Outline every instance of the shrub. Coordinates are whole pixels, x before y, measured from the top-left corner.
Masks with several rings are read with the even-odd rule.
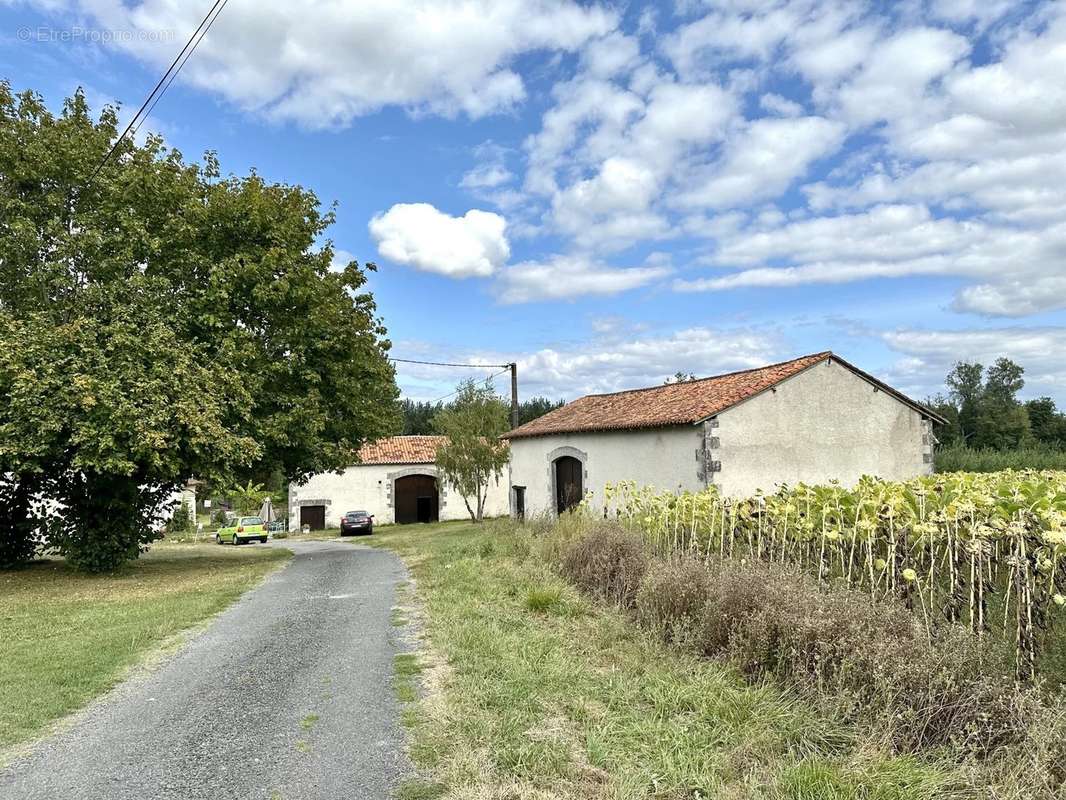
[[[942,473],[961,472],[991,473],[1006,470],[1066,470],[1066,450],[1040,445],[1012,450],[1003,451],[984,448],[975,448],[956,445],[948,447],[939,448],[934,455],[935,470]]]
[[[636,602],[638,620],[642,626],[652,631],[667,641],[678,643],[691,642],[698,637],[696,629],[702,617],[710,590],[710,574],[705,564],[695,559],[684,558],[679,560],[660,561],[650,568],[641,586]]]
[[[632,608],[649,563],[649,557],[641,537],[612,522],[600,522],[593,525],[587,533],[574,540],[562,553],[561,573],[582,591],[625,608]]]
[[[876,727],[896,751],[912,751],[947,745],[984,757],[1000,747],[1025,740],[1039,700],[1036,690],[1018,690],[1012,681],[1010,664],[1000,647],[981,641],[959,628],[944,627],[933,642],[911,612],[890,602],[875,603],[863,594],[842,588],[824,589],[813,579],[779,567],[740,564],[726,560],[713,568],[700,628],[700,646],[706,653],[723,655],[751,679],[772,676],[793,687],[815,692],[847,718],[864,721]]]
[[[175,508],[171,517],[167,522],[165,528],[168,534],[186,533],[193,529],[193,520],[190,514],[188,507],[185,503],[181,503]]]

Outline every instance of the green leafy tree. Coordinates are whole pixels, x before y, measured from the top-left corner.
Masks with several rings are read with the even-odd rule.
[[[951,402],[957,410],[956,416],[962,439],[968,443],[975,432],[983,393],[983,365],[976,362],[960,362],[955,364],[945,381]]]
[[[262,506],[264,500],[273,495],[262,483],[254,484],[250,480],[244,485],[237,485],[230,489],[227,493],[235,511],[242,515],[250,515],[258,513]]]
[[[1026,401],[1025,406],[1033,436],[1039,444],[1056,449],[1066,449],[1066,415],[1058,411],[1055,401],[1049,397],[1043,397]]]
[[[561,407],[565,404],[563,400],[553,401],[543,397],[534,397],[519,403],[519,425],[525,424],[538,418],[556,409]]]
[[[434,431],[433,421],[435,417],[444,407],[441,402],[434,403],[426,401],[416,401],[405,399],[400,402],[403,416],[403,435],[431,435]]]
[[[668,385],[674,383],[685,383],[697,380],[696,374],[677,371],[673,376],[669,377],[664,381],[664,385]]]
[[[0,492],[0,520],[14,519],[0,542],[41,527],[41,519],[18,498],[46,493],[65,509],[54,543],[85,569],[109,569],[146,546],[159,503],[194,473],[218,487],[279,471],[291,480],[354,463],[360,444],[400,429],[394,371],[386,356],[390,345],[359,263],[332,270],[334,251],[325,236],[334,219],[313,193],[297,186],[269,183],[258,175],[224,176],[210,152],[201,164],[187,163],[156,136],[139,143],[125,140],[94,182],[88,179],[117,136],[115,111],[108,108],[94,121],[80,91],[54,116],[35,93],[14,94],[0,82],[0,337],[0,351],[11,354],[0,369],[0,389],[14,386],[27,397],[0,409],[0,472],[14,489]]]
[[[437,451],[436,465],[441,476],[462,495],[472,520],[479,523],[483,518],[485,502],[490,482],[500,479],[509,457],[508,446],[498,437],[509,429],[509,407],[495,392],[491,385],[468,380],[460,384],[457,399],[447,408],[437,414],[434,421],[437,431],[448,439]]]

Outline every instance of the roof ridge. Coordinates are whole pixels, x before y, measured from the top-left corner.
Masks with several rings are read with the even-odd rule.
[[[783,366],[807,359],[815,358],[819,360],[836,355],[831,351],[824,351],[816,353],[809,354],[762,366],[732,371],[681,382],[678,383],[689,384],[704,382],[749,373],[767,370]],[[583,395],[580,399],[594,397],[607,397],[651,391],[661,389],[674,384],[663,384],[652,386],[601,393]]]

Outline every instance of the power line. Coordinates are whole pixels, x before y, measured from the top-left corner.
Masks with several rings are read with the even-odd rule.
[[[213,14],[209,10],[208,15],[210,19],[205,28],[201,22],[202,31],[197,38],[197,33],[192,34],[195,41],[191,48],[171,75],[165,86],[161,90],[133,129],[133,133],[135,137],[144,123],[150,117],[158,103],[167,91],[185,65],[191,58],[210,30],[214,23],[221,14],[229,0],[220,0],[221,5],[217,2],[218,11]]]
[[[462,390],[462,386],[460,388],[430,402],[431,405],[434,405],[457,394]],[[507,368],[490,376],[484,380],[487,382],[492,381],[496,378],[506,373],[511,369],[509,364]],[[483,366],[481,365],[473,365],[476,366]]]
[[[228,2],[228,0],[215,0],[214,4],[197,27],[186,43],[122,133],[116,140],[108,152],[97,166],[87,182],[86,188],[91,187],[98,175],[114,154],[123,140],[133,131],[140,128],[138,120],[143,123],[142,115],[149,106],[153,108],[169,87],[188,59],[210,29]]]
[[[458,363],[438,362],[417,360],[394,358],[389,357],[388,360],[393,362],[434,366],[469,368],[504,368],[509,369],[512,364],[468,364]]]

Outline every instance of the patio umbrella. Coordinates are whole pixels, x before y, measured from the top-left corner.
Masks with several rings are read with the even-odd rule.
[[[259,513],[260,518],[266,523],[271,523],[276,521],[276,516],[273,508],[271,499],[268,496],[264,501]]]

